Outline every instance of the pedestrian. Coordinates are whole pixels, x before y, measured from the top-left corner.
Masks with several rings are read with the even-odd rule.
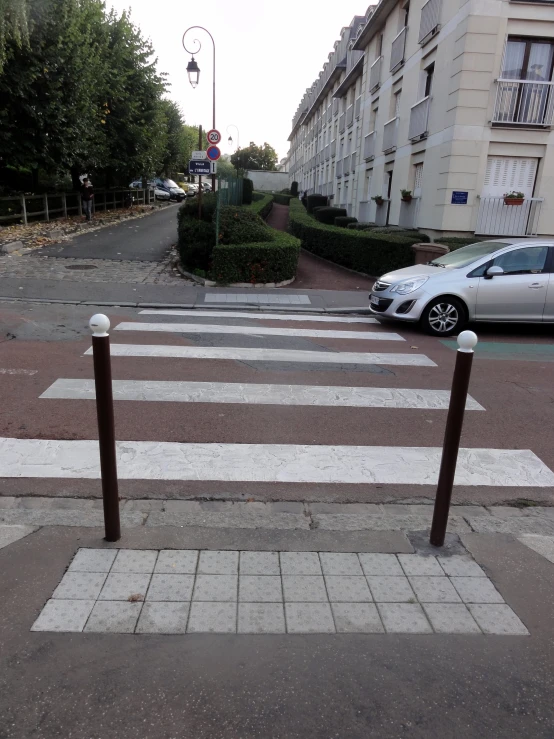
[[[81,191],[81,197],[83,212],[85,216],[87,221],[90,221],[92,217],[92,207],[94,195],[93,190],[92,184],[90,183],[89,179],[85,177],[82,184]]]
[[[307,190],[305,190],[302,196],[301,201],[305,208],[306,208],[307,204]]]

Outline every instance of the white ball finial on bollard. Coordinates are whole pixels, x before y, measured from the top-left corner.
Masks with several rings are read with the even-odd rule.
[[[96,314],[91,317],[89,322],[89,326],[92,331],[94,336],[100,337],[104,337],[108,336],[108,331],[110,327],[110,323],[109,319],[106,315],[102,314]]]
[[[458,335],[457,340],[459,347],[458,351],[466,353],[472,353],[474,348],[478,342],[478,337],[473,331],[465,330]]]

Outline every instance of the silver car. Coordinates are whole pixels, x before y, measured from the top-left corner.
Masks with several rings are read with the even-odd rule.
[[[408,267],[385,274],[376,281],[370,294],[370,309],[376,315],[412,322],[419,322],[424,330],[432,335],[446,336],[459,332],[467,321],[554,322],[554,239],[535,238],[531,239],[500,238],[469,245],[444,255],[426,264]]]

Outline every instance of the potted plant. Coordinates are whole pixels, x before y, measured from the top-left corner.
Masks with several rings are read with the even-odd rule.
[[[525,196],[523,192],[515,191],[511,191],[504,194],[504,201],[505,205],[516,206],[522,205],[524,202]]]
[[[382,206],[384,203],[385,202],[383,196],[381,195],[376,195],[371,198],[376,204],[378,206]]]
[[[412,191],[403,189],[401,191],[401,198],[403,202],[411,203],[412,199]]]

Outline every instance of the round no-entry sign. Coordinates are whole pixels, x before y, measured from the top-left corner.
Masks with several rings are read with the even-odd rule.
[[[214,161],[218,160],[220,158],[221,154],[221,153],[220,149],[216,146],[211,146],[207,149],[206,154],[209,160]]]
[[[208,131],[207,136],[206,134],[208,143],[212,145],[216,145],[220,143],[221,139],[221,134],[218,130],[214,129],[212,129]]]

